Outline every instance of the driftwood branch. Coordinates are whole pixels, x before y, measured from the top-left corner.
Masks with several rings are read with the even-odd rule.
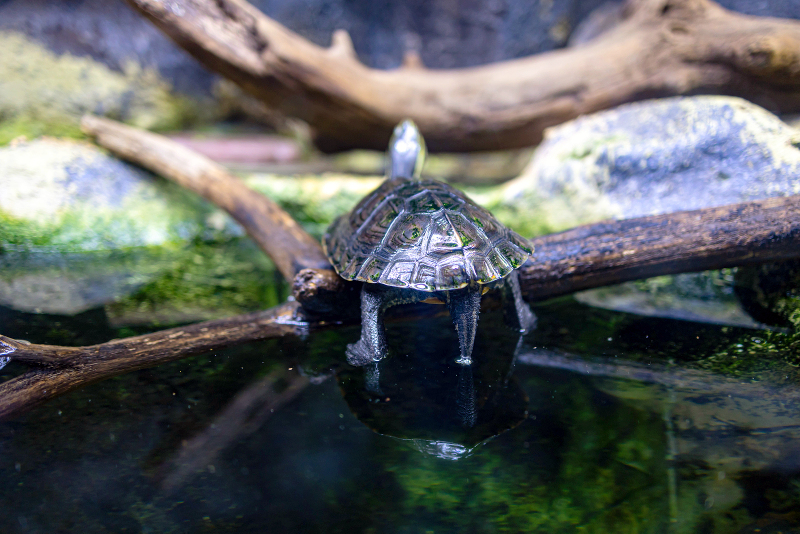
[[[358,147],[384,149],[393,126],[405,117],[416,121],[432,150],[463,151],[514,148],[538,144],[545,128],[585,114],[643,98],[700,93],[719,93],[745,97],[774,111],[787,112],[800,110],[800,21],[745,16],[727,11],[710,0],[628,0],[620,25],[582,46],[474,68],[428,71],[411,55],[401,68],[389,71],[371,69],[359,62],[346,32],[336,32],[330,48],[319,47],[280,25],[243,0],[127,0],[130,4],[192,55],[274,109],[305,120],[316,130],[318,146],[329,151]]]
[[[800,257],[800,195],[676,213],[592,224],[555,234],[534,238],[535,251],[534,258],[522,267],[520,279],[524,294],[528,300],[540,300],[591,288],[662,275],[738,266]]]
[[[0,335],[0,348],[13,360],[37,365],[36,367],[14,378],[0,384],[0,419],[11,417],[28,410],[50,399],[95,382],[129,372],[246,342],[299,334],[307,332],[310,324],[304,320],[297,304],[290,302],[265,311],[165,330],[150,334],[115,340],[93,346],[67,347],[24,343]]]
[[[95,138],[97,143],[121,158],[139,165],[167,178],[205,198],[231,215],[275,263],[278,269],[290,284],[299,274],[299,281],[293,284],[308,303],[306,308],[324,313],[332,310],[335,306],[334,298],[340,300],[349,286],[332,269],[318,241],[309,235],[292,217],[273,201],[248,187],[240,180],[226,171],[221,165],[163,136],[128,126],[109,119],[86,115],[81,122],[83,132]]]

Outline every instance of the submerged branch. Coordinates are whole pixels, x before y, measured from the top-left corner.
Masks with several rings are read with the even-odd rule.
[[[8,351],[6,355],[14,360],[38,366],[21,375],[0,384],[0,419],[15,416],[53,398],[92,383],[125,373],[200,354],[241,343],[304,333],[312,323],[305,320],[296,302],[289,302],[268,310],[219,320],[209,321],[84,347],[65,347],[22,343],[0,335],[0,343]]]

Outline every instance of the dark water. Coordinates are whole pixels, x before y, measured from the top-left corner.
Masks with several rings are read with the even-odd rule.
[[[796,366],[800,350],[792,334],[642,317],[590,308],[567,298],[537,306],[538,328],[523,339],[505,328],[497,310],[482,313],[470,377],[454,363],[459,347],[448,316],[388,324],[391,358],[381,364],[377,380],[343,363],[346,344],[357,340],[358,328],[344,328],[235,347],[110,379],[57,399],[16,420],[0,424],[0,515],[2,532],[365,532],[388,533],[447,532],[621,532],[628,533],[797,532],[800,527],[800,396]],[[69,318],[1,310],[0,333],[41,343],[90,344],[121,335],[101,307]],[[5,380],[24,369],[12,363],[0,372]],[[147,331],[146,324],[124,332]]]

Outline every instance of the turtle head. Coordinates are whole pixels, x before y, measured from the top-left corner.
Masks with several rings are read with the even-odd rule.
[[[410,120],[405,120],[396,126],[389,144],[388,155],[388,166],[389,177],[394,177],[419,178],[426,154],[425,142],[414,122]]]

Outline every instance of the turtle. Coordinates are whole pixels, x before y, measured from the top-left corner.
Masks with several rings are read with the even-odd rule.
[[[361,339],[347,347],[347,358],[350,365],[361,366],[380,361],[388,354],[383,321],[385,310],[394,305],[418,302],[447,304],[456,329],[461,351],[456,363],[470,365],[482,294],[491,288],[500,288],[506,322],[523,333],[533,326],[535,317],[522,298],[517,271],[533,253],[533,246],[528,240],[499,223],[491,213],[477,204],[460,191],[444,182],[420,177],[426,151],[424,139],[413,121],[405,120],[394,129],[387,153],[387,178],[379,187],[360,201],[351,212],[334,219],[323,238],[324,251],[337,273],[346,280],[363,282],[361,293]]]

